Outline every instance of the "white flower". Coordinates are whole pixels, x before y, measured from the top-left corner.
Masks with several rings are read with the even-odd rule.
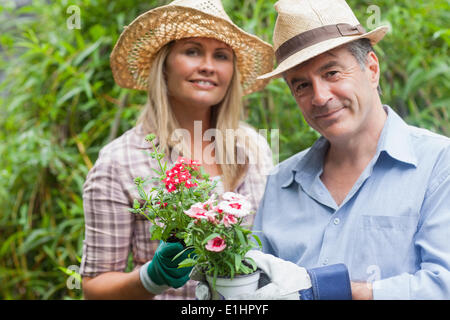
[[[250,214],[251,206],[251,205],[248,201],[244,200],[240,199],[242,200],[223,201],[219,203],[218,208],[224,212],[230,214],[231,214],[237,217],[244,217]]]

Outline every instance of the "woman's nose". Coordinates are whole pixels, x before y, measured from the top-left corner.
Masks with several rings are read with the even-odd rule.
[[[213,58],[207,55],[206,54],[203,58],[199,67],[199,71],[201,74],[210,75],[214,74],[215,70],[215,66],[214,63]]]

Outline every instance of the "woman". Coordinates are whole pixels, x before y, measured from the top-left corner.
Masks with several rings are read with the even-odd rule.
[[[180,250],[168,244],[158,247],[158,242],[150,241],[149,221],[128,211],[137,195],[134,177],[147,177],[158,164],[143,152],[152,148],[144,138],[148,133],[156,133],[158,146],[166,153],[169,163],[180,155],[199,161],[209,175],[218,181],[216,192],[234,191],[247,196],[256,210],[263,193],[267,174],[272,166],[271,153],[266,140],[253,129],[239,121],[242,111],[242,95],[262,89],[266,83],[256,80],[257,76],[271,70],[273,58],[272,46],[236,27],[226,14],[219,0],[180,0],[146,12],[130,24],[121,35],[111,55],[111,64],[115,80],[121,87],[145,90],[148,94],[148,100],[136,126],[103,148],[84,185],[85,235],[81,268],[85,298],[127,299],[194,299],[195,281],[190,281],[179,289],[168,288],[183,285],[188,272],[173,267],[164,256],[172,257]],[[135,269],[131,272],[125,272],[131,248]],[[170,281],[171,277],[178,277],[176,282]]]

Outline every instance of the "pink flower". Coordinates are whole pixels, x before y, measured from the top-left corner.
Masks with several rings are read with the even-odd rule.
[[[205,247],[208,251],[216,252],[220,252],[224,250],[226,248],[226,244],[224,239],[219,236],[216,237],[208,241]]]
[[[219,222],[216,218],[217,215],[215,211],[211,210],[207,210],[209,209],[205,207],[204,203],[199,202],[191,206],[192,207],[188,210],[184,211],[185,214],[192,218],[199,219],[206,219],[210,222],[216,224]]]
[[[200,219],[204,219],[208,218],[206,214],[208,211],[203,208],[203,204],[199,202],[191,206],[192,207],[188,210],[184,211],[185,214],[192,218]]]
[[[214,224],[218,224],[219,222],[217,218],[217,215],[215,211],[213,210],[209,210],[211,211],[208,211],[205,215],[209,222]]]
[[[225,214],[221,222],[226,226],[224,227],[229,227],[233,224],[236,224],[238,222],[236,217],[234,215],[230,214]]]

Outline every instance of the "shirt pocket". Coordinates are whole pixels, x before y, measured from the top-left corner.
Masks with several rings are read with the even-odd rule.
[[[357,276],[358,280],[365,281],[371,270],[376,270],[381,278],[385,278],[405,272],[411,271],[414,267],[415,262],[414,237],[417,227],[418,217],[414,216],[394,216],[372,215],[360,215],[359,227],[356,233],[357,236],[354,242],[354,247],[352,260],[354,265],[359,271]]]
[[[377,230],[381,232],[388,230],[393,232],[410,230],[412,228],[416,228],[417,224],[417,217],[413,216],[392,216],[370,215],[362,215],[361,218],[363,229],[369,230]]]

